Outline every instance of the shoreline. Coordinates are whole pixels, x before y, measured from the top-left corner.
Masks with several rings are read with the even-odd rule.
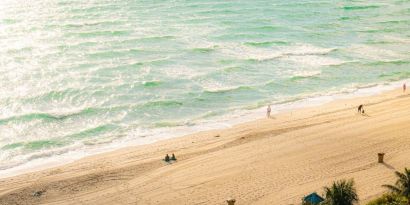
[[[160,132],[159,134],[137,139],[123,139],[99,146],[85,148],[87,149],[73,150],[69,151],[61,155],[55,155],[45,158],[38,158],[26,163],[4,170],[0,170],[0,179],[28,173],[34,171],[39,171],[55,167],[61,166],[65,164],[74,162],[83,158],[111,152],[129,147],[142,146],[155,143],[161,141],[193,135],[197,133],[223,129],[228,129],[241,124],[263,119],[265,115],[265,107],[249,110],[242,110],[234,114],[230,113],[229,116],[225,115],[210,119],[197,125],[191,126],[163,127],[164,131]],[[301,109],[320,106],[340,100],[346,100],[362,97],[367,97],[377,95],[396,89],[404,82],[409,81],[409,79],[403,79],[398,81],[367,85],[357,87],[352,91],[343,90],[336,92],[321,94],[313,94],[309,96],[305,96],[300,99],[287,102],[275,103],[272,104],[272,115],[276,115]],[[169,134],[171,132],[174,134]]]
[[[410,152],[406,144],[410,144],[409,133],[403,128],[408,127],[410,95],[404,95],[398,88],[378,95],[348,99],[341,99],[318,106],[298,109],[274,115],[274,119],[261,119],[236,125],[230,128],[205,131],[185,136],[160,141],[150,144],[124,148],[114,151],[86,157],[69,164],[7,178],[0,179],[0,203],[13,204],[15,202],[31,204],[49,203],[54,204],[73,204],[86,203],[113,204],[120,197],[131,203],[138,202],[145,204],[192,204],[202,200],[205,204],[224,204],[224,200],[229,197],[237,198],[238,204],[265,204],[280,200],[280,204],[299,203],[302,196],[314,191],[321,192],[322,187],[337,179],[354,177],[362,203],[383,192],[381,184],[391,183],[394,178],[393,170],[400,171],[410,163],[406,157]],[[166,153],[175,153],[178,159],[177,163],[169,165],[161,160]],[[386,166],[378,165],[376,161],[376,152],[386,152]],[[355,110],[358,104],[364,104],[369,117],[357,115]],[[32,197],[32,192],[45,189],[44,197],[36,198]]]

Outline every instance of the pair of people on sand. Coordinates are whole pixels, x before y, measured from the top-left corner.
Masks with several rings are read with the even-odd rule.
[[[176,161],[177,160],[174,154],[173,152],[171,158],[167,153],[164,159],[165,162]]]

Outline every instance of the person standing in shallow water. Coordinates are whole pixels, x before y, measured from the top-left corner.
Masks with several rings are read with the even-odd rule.
[[[403,86],[403,93],[407,92],[406,91],[406,83],[404,83]]]
[[[267,113],[266,114],[267,118],[270,118],[271,112],[271,108],[269,104],[267,108]]]

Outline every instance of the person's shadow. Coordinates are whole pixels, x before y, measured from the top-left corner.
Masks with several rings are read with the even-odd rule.
[[[370,117],[371,116],[366,113],[362,113],[361,115],[366,117]]]
[[[361,113],[356,114],[359,115],[367,117],[369,117],[371,116],[366,113],[361,112]]]

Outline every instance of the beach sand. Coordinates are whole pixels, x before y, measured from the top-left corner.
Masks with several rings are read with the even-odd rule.
[[[382,184],[389,184],[395,181],[394,170],[402,171],[406,166],[410,168],[410,95],[404,95],[399,89],[378,95],[353,99],[339,100],[320,106],[295,110],[275,115],[273,119],[263,119],[238,125],[228,129],[208,131],[146,145],[127,148],[86,158],[66,165],[13,177],[0,179],[0,205],[25,204],[165,204],[169,205],[190,204],[226,204],[225,200],[230,197],[235,198],[237,205],[262,204],[300,204],[302,197],[312,192],[323,193],[323,186],[330,185],[334,180],[354,178],[361,204],[383,193]],[[178,159],[176,163],[168,164],[161,159],[167,154],[175,153]],[[363,102],[367,117],[356,113],[356,107]],[[380,151],[386,153],[384,165],[377,163],[377,155]]]

